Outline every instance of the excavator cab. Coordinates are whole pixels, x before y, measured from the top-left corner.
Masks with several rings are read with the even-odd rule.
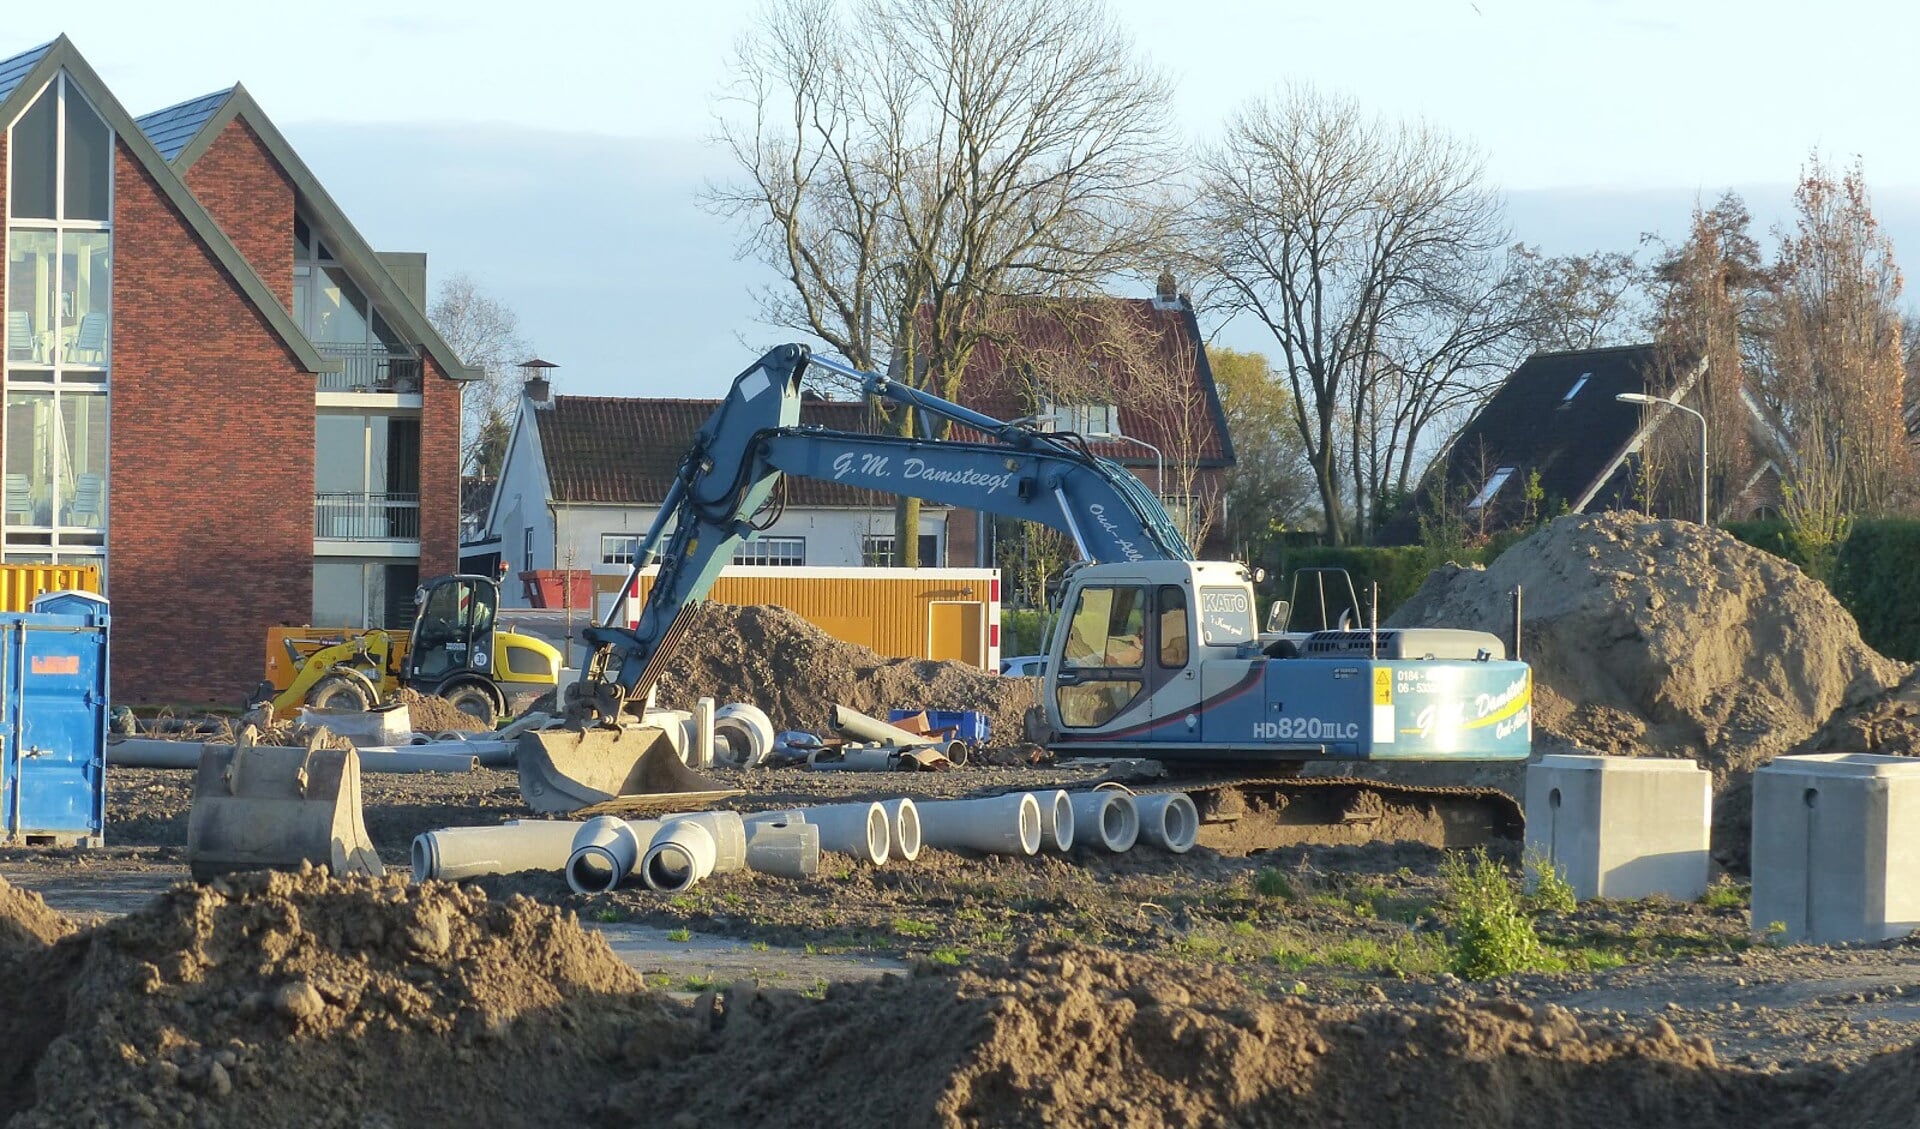
[[[495,579],[476,575],[452,575],[429,579],[415,593],[416,610],[404,681],[419,693],[447,698],[459,709],[491,721],[500,705],[491,686],[498,590]]]

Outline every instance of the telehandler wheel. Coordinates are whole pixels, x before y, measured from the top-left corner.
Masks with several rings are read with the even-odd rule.
[[[371,709],[374,702],[368,691],[364,679],[344,674],[331,674],[317,681],[307,696],[306,705],[321,709],[364,711]]]
[[[498,712],[498,704],[490,690],[480,685],[470,682],[443,689],[439,695],[458,710],[483,722],[490,728],[494,725]]]

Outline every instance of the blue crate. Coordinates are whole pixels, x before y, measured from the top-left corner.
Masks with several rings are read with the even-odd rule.
[[[984,746],[988,738],[989,728],[987,716],[980,711],[964,710],[941,710],[891,709],[887,721],[892,722],[924,712],[932,729],[953,729],[957,739],[972,747]]]
[[[99,845],[103,840],[105,789],[105,739],[108,714],[108,614],[98,609],[84,614],[19,613],[0,615],[0,739],[0,841],[12,845]]]

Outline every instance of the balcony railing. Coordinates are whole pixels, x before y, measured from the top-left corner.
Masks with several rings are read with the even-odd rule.
[[[316,343],[315,348],[324,357],[343,363],[342,371],[319,373],[318,390],[322,392],[358,392],[419,393],[421,389],[421,361],[417,350],[383,345]]]
[[[315,537],[320,539],[358,541],[391,540],[418,540],[420,535],[419,514],[419,498],[417,494],[369,494],[329,492],[315,494]]]

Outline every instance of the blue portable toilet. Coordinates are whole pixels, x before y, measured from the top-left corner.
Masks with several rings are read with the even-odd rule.
[[[31,612],[61,615],[107,615],[109,611],[109,602],[107,598],[96,593],[75,589],[68,589],[38,594],[31,603]]]
[[[106,726],[109,714],[108,604],[93,593],[63,592],[36,598],[36,608],[46,601],[63,611],[0,614],[0,841],[8,845],[100,846],[104,836]]]

